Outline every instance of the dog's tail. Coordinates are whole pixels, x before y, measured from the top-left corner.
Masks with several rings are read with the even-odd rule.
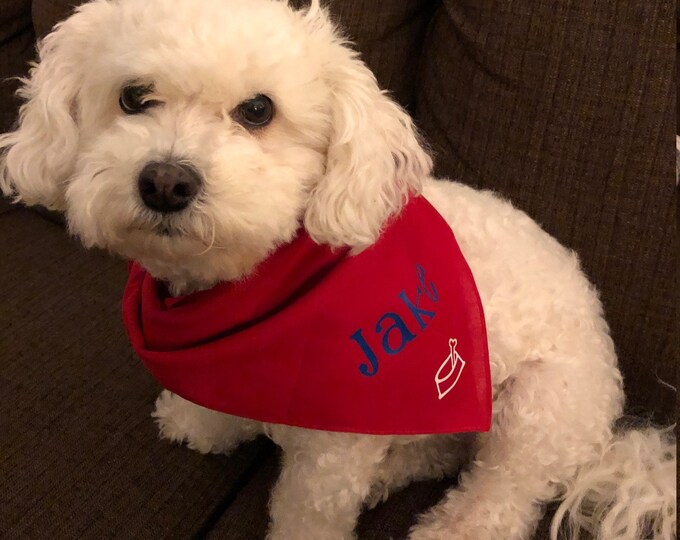
[[[581,469],[575,479],[566,486],[563,499],[552,522],[551,540],[566,538],[570,540],[593,538],[600,540],[676,540],[676,463],[677,449],[674,427],[661,430],[652,428],[623,431],[614,437],[592,464]]]

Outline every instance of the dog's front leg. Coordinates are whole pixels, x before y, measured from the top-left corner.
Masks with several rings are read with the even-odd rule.
[[[271,437],[284,449],[282,471],[272,494],[269,540],[295,540],[304,539],[343,540],[353,538],[355,525],[363,502],[367,496],[376,477],[380,462],[384,459],[392,439],[388,436],[373,436],[316,431],[280,426],[271,427]]]
[[[174,393],[164,390],[156,400],[156,408],[152,415],[156,420],[161,437],[174,442],[182,443],[186,442],[188,447],[201,453],[228,453],[241,443],[253,439],[262,432],[262,423],[237,417],[207,409],[186,400]]]

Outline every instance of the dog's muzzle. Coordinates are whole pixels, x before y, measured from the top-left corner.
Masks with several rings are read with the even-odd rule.
[[[164,162],[149,162],[141,171],[138,178],[138,191],[145,206],[154,211],[162,213],[171,213],[184,210],[199,192],[202,184],[202,179],[199,173],[191,167],[172,161]]]

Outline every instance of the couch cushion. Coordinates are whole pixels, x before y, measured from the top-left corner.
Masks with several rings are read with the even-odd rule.
[[[435,150],[439,174],[460,179],[475,186],[497,190],[538,220],[549,232],[579,253],[589,276],[600,290],[619,354],[632,412],[654,411],[658,420],[672,419],[676,394],[659,380],[675,385],[676,236],[672,145],[675,101],[673,79],[674,11],[671,4],[662,0],[605,2],[555,2],[547,0],[526,0],[499,4],[490,0],[444,0],[426,40],[416,114]]]
[[[0,206],[0,250],[4,258],[0,270],[0,396],[0,431],[3,435],[0,457],[0,536],[8,538],[131,538],[188,537],[209,526],[224,504],[266,456],[270,449],[262,440],[245,447],[231,456],[204,456],[159,439],[150,414],[159,387],[145,371],[129,347],[120,318],[120,297],[126,277],[126,264],[98,251],[85,251],[58,226],[23,208]]]
[[[13,97],[19,82],[14,78],[25,73],[28,61],[34,56],[34,41],[35,37],[31,19],[31,0],[3,0],[0,12],[0,133],[10,129],[15,119],[18,101]]]
[[[375,74],[381,87],[389,90],[400,103],[408,108],[413,108],[418,80],[414,75],[417,71],[421,57],[423,40],[435,8],[439,2],[431,0],[345,0],[331,0],[328,4],[332,14],[350,39],[354,41],[364,60]]]
[[[32,5],[32,9],[33,23],[36,31],[36,35],[40,38],[44,37],[53,27],[57,23],[66,18],[72,13],[75,7],[86,2],[88,0],[33,0]]]

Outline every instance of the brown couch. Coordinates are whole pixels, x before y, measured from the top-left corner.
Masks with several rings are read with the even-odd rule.
[[[675,417],[675,393],[660,381],[676,385],[676,198],[673,185],[674,81],[674,8],[667,0],[620,0],[613,2],[450,0],[333,0],[330,5],[381,81],[412,113],[434,149],[439,174],[502,193],[581,255],[586,272],[600,289],[625,376],[629,412],[667,423]],[[268,493],[277,471],[277,453],[267,441],[259,440],[229,456],[205,456],[159,441],[149,414],[159,389],[139,364],[128,345],[119,317],[119,301],[126,274],[124,263],[100,252],[83,250],[56,224],[31,211],[0,201],[0,538],[262,538],[266,529]],[[3,0],[0,12],[0,78],[22,74],[33,55],[34,41],[71,9],[67,0]],[[415,515],[437,501],[452,479],[414,485],[362,517],[358,536],[368,539],[403,538]],[[0,84],[0,123],[5,130],[15,119],[14,82]],[[545,523],[536,538],[546,538]]]

